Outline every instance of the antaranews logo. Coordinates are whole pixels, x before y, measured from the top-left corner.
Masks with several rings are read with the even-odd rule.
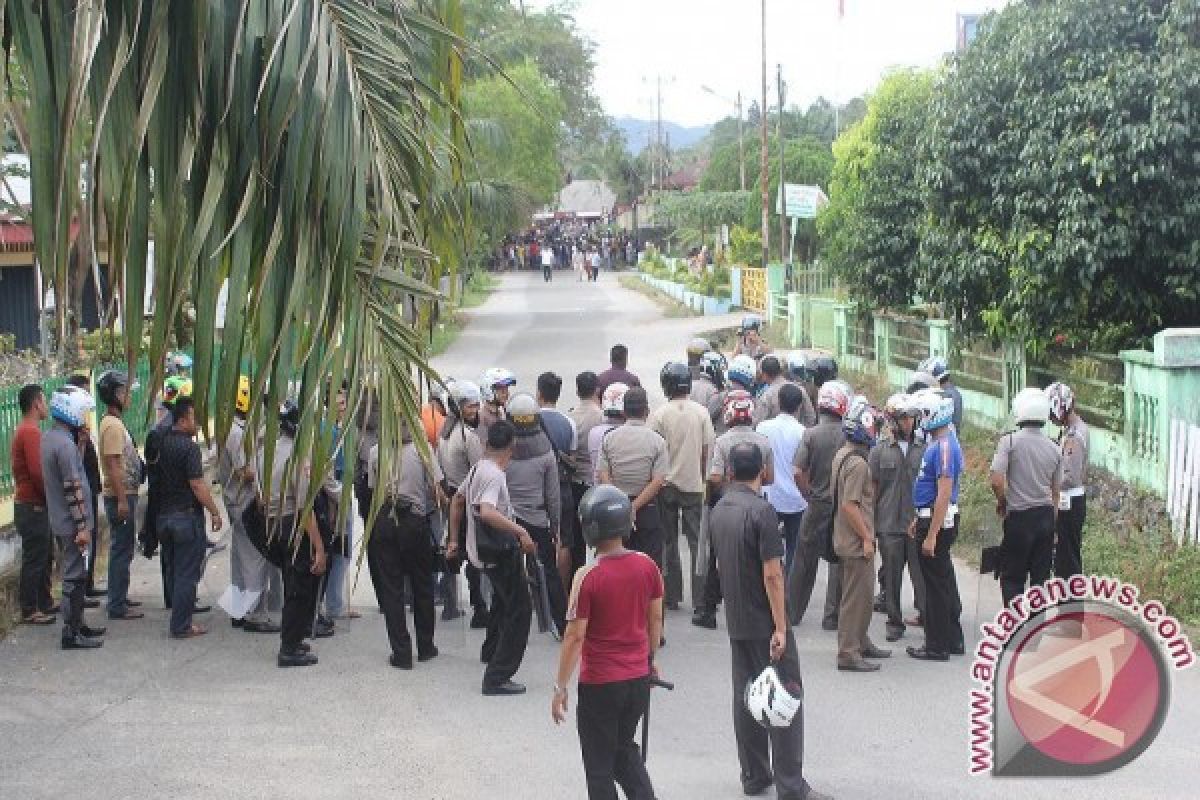
[[[1191,667],[1196,659],[1183,628],[1158,601],[1139,602],[1139,588],[1114,578],[1078,575],[1067,579],[1055,578],[1016,597],[991,623],[982,626],[982,637],[974,652],[970,698],[969,773],[1002,776],[1080,776],[1107,773],[1134,760],[1151,744],[1161,728],[1169,708],[1171,671]]]

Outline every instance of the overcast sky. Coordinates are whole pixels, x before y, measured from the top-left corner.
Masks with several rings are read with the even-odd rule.
[[[596,43],[595,89],[609,114],[652,119],[655,77],[663,75],[663,118],[687,125],[711,123],[730,113],[734,96],[740,89],[748,98],[760,95],[760,0],[578,0],[576,18],[581,30]],[[955,45],[956,13],[985,11],[1005,6],[1009,0],[844,0],[845,17],[838,23],[838,0],[767,0],[767,51],[773,104],[775,65],[781,62],[788,89],[787,104],[805,106],[820,95],[844,101],[873,87],[889,68],[902,65],[931,66]],[[527,7],[540,8],[555,4],[552,0],[525,0]],[[704,85],[731,99],[729,104],[702,91]]]

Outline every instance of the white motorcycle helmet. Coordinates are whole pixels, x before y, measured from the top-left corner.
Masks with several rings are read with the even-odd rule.
[[[484,374],[479,383],[483,401],[490,403],[496,403],[495,389],[499,387],[511,387],[517,384],[515,375],[510,371],[504,368],[489,368]]]
[[[95,409],[95,402],[91,394],[85,390],[71,385],[67,385],[53,392],[50,399],[50,416],[57,421],[75,429],[84,427],[87,423],[87,413]]]
[[[1017,425],[1034,424],[1043,425],[1049,421],[1050,413],[1050,401],[1043,390],[1031,387],[1020,390],[1013,399],[1012,408],[1014,418]]]
[[[619,382],[614,382],[607,387],[603,393],[602,398],[602,411],[605,417],[619,417],[624,415],[624,397],[629,388],[626,384]]]
[[[767,666],[757,678],[747,684],[744,695],[744,702],[747,712],[761,725],[766,728],[788,728],[802,706],[802,695],[796,696],[785,686],[774,666]]]

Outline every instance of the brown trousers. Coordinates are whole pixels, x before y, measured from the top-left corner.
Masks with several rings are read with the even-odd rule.
[[[842,557],[840,561],[841,571],[841,594],[838,621],[838,650],[837,659],[839,664],[851,664],[861,660],[863,649],[870,647],[868,632],[873,606],[875,579],[874,559],[863,557]]]

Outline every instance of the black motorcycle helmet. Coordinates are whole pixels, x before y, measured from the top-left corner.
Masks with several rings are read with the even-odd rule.
[[[610,539],[628,537],[631,531],[633,518],[631,502],[625,494],[612,485],[602,484],[589,489],[582,497],[579,504],[579,516],[583,537],[588,546],[595,547],[599,542]]]
[[[119,405],[116,397],[117,393],[121,388],[129,386],[129,379],[127,373],[123,371],[109,370],[102,374],[96,382],[97,395],[104,406],[115,406]]]
[[[669,362],[663,366],[660,375],[660,383],[664,393],[668,399],[691,392],[692,374],[687,365],[680,362]]]
[[[298,406],[295,402],[288,400],[283,403],[280,409],[280,430],[283,434],[291,437],[295,437],[298,431],[301,418],[301,412]]]
[[[818,388],[827,382],[838,379],[838,367],[835,359],[831,355],[819,354],[808,360],[808,370],[814,385]]]

